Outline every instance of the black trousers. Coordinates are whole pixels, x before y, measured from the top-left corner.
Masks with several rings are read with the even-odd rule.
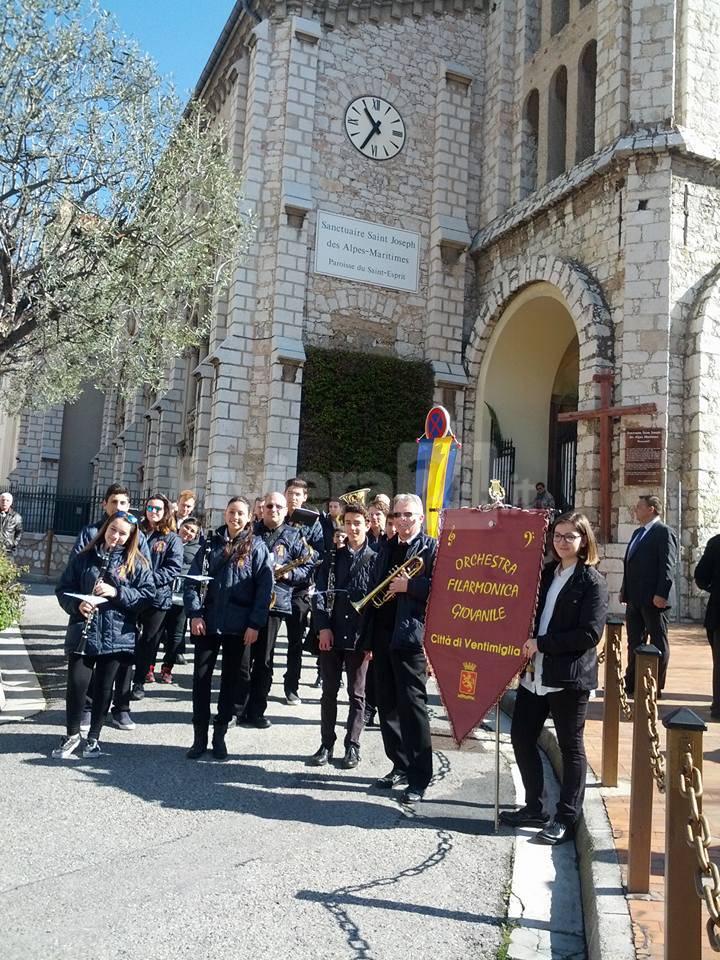
[[[544,782],[542,761],[537,742],[547,717],[552,715],[563,762],[563,770],[560,794],[555,816],[562,823],[574,824],[580,815],[584,797],[587,767],[583,735],[590,691],[565,690],[540,696],[531,692],[521,685],[518,689],[511,727],[511,741],[525,790],[525,804],[531,811],[542,811]]]
[[[658,685],[660,692],[664,689],[670,654],[668,636],[668,630],[670,615],[670,608],[660,609],[650,604],[637,604],[629,602],[626,605],[626,629],[628,649],[628,661],[625,677],[626,690],[632,694],[635,686],[635,654],[638,647],[647,641],[654,645],[661,651],[658,676]]]
[[[163,665],[173,667],[176,661],[176,657],[180,651],[184,642],[187,620],[183,606],[175,604],[167,611],[163,627],[163,640],[164,650]]]
[[[149,608],[140,615],[139,624],[141,628],[136,647],[136,668],[134,680],[135,683],[143,684],[150,668],[155,664],[159,646],[162,637],[163,627],[168,611]]]
[[[708,628],[707,633],[711,648],[713,661],[712,684],[712,697],[711,710],[713,714],[720,713],[720,629],[709,630]]]
[[[268,696],[272,683],[274,649],[282,617],[270,614],[265,628],[261,630],[255,643],[245,648],[239,666],[237,684],[234,692],[235,696],[236,711],[239,716],[245,715],[248,719],[257,720],[265,715]]]
[[[360,738],[364,725],[365,693],[368,662],[363,651],[345,650],[333,648],[329,651],[321,651],[319,655],[319,667],[322,679],[321,712],[321,740],[324,747],[331,748],[336,740],[335,728],[337,721],[337,699],[343,668],[346,668],[349,705],[344,744],[346,749],[352,745],[359,747]]]
[[[218,655],[222,651],[220,685],[216,723],[221,725],[230,723],[234,715],[235,699],[241,662],[246,650],[242,635],[214,635],[196,636],[192,694],[193,712],[193,725],[195,729],[208,731],[211,713],[211,695],[212,677]]]
[[[91,707],[91,722],[88,739],[99,739],[105,716],[109,708],[114,681],[121,665],[131,666],[132,655],[85,656],[72,653],[69,658],[66,693],[66,731],[68,736],[72,736],[80,732],[81,715],[86,706],[86,698],[91,681],[93,681],[93,697]]]
[[[375,689],[375,697],[385,751],[394,768],[407,773],[409,788],[422,791],[427,787],[432,777],[433,770],[431,737],[427,706],[426,682],[427,678],[427,664],[423,650],[389,650],[389,636],[376,636],[373,650]]]
[[[309,598],[306,591],[302,591],[292,595],[292,612],[286,622],[288,643],[287,652],[287,667],[284,676],[284,688],[286,696],[291,693],[297,694],[301,675],[303,646],[304,635],[308,624],[308,618],[310,607]]]
[[[375,694],[374,667],[374,660],[369,660],[367,666],[365,700],[366,710],[372,711],[374,713],[376,709]]]

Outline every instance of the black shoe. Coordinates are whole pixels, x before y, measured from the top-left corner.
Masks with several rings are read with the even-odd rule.
[[[574,839],[574,826],[554,819],[549,824],[534,837],[532,838],[532,842],[545,845],[558,845]]]
[[[130,700],[134,701],[138,701],[144,699],[145,695],[144,685],[140,683],[135,683],[137,684],[133,684],[132,690],[130,694]]]
[[[504,810],[499,813],[499,822],[512,827],[543,827],[549,823],[550,817],[541,810],[537,811],[530,810],[527,806],[515,810]]]
[[[340,763],[340,766],[344,769],[352,769],[358,766],[360,761],[359,748],[352,744],[346,748],[344,757]]]
[[[286,692],[285,695],[286,704],[293,706],[299,705],[303,702],[296,692]]]
[[[269,728],[273,725],[270,720],[264,716],[256,718],[246,718],[246,723],[250,726],[254,727],[258,729],[265,729]]]
[[[396,769],[392,769],[387,775],[376,780],[374,786],[381,789],[390,789],[395,786],[402,785],[407,785],[408,782],[406,773]]]
[[[187,663],[185,656],[181,654],[177,654],[175,657],[175,665],[186,665]]]
[[[405,804],[414,804],[423,800],[424,792],[426,791],[408,787],[404,792],[401,798],[401,802]]]
[[[198,759],[207,752],[208,744],[207,732],[203,735],[195,733],[195,738],[191,747],[186,753],[186,757],[189,759]]]
[[[311,766],[322,766],[327,765],[332,758],[333,754],[333,748],[322,746],[308,759],[307,764]]]
[[[373,710],[366,710],[364,717],[364,725],[367,727],[371,727],[375,725],[375,720],[376,712],[373,708]]]
[[[249,723],[246,713],[236,715],[236,726],[247,726]]]
[[[215,724],[213,733],[212,744],[212,750],[214,758],[218,760],[223,760],[227,759],[228,753],[225,741],[225,735],[228,728],[228,724]]]
[[[318,671],[315,681],[312,683],[312,687],[318,689],[322,687],[322,678],[320,672]]]

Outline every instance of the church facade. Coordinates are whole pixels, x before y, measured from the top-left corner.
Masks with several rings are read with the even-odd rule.
[[[283,483],[296,469],[306,347],[346,348],[424,361],[432,366],[436,400],[447,407],[463,445],[458,495],[463,506],[485,501],[490,474],[505,476],[512,502],[529,504],[537,480],[545,481],[560,504],[574,504],[607,531],[603,567],[615,595],[639,492],[662,496],[668,522],[682,531],[682,615],[698,616],[702,604],[691,586],[691,572],[708,537],[720,530],[720,79],[720,11],[711,0],[387,0],[378,2],[251,0],[236,5],[196,88],[227,131],[228,147],[244,182],[244,204],[257,223],[256,241],[225,293],[214,296],[208,348],[176,360],[163,391],[126,400],[107,393],[93,469],[97,488],[117,479],[142,490],[197,488],[216,517],[231,492],[254,494]],[[40,476],[23,470],[23,442],[43,448],[41,418],[25,417],[21,426],[19,477]],[[560,415],[599,407],[605,378],[616,417],[558,420]],[[58,410],[47,413],[48,430],[58,432]]]

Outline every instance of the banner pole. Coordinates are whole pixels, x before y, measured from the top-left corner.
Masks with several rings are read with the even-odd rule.
[[[498,832],[499,826],[499,802],[500,780],[500,702],[498,701],[495,706],[495,799],[494,820],[495,832]]]

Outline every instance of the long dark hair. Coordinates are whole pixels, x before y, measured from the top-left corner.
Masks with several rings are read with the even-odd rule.
[[[230,507],[233,503],[242,503],[246,506],[249,518],[249,522],[235,538],[229,541],[226,547],[226,555],[234,559],[238,567],[244,565],[246,557],[249,555],[252,548],[253,534],[251,511],[250,503],[244,496],[233,496],[227,503],[226,509]]]
[[[122,548],[123,561],[119,569],[119,575],[123,577],[126,573],[133,574],[137,561],[142,566],[147,566],[147,560],[139,550],[139,526],[135,517],[123,511],[120,511],[106,518],[93,539],[81,551],[85,553],[105,544],[105,534],[110,524],[117,519],[127,522],[131,528],[130,535]]]
[[[176,530],[175,517],[168,499],[164,494],[156,493],[145,499],[141,527],[144,533],[151,533],[155,531],[163,535]],[[160,500],[164,507],[163,516],[160,522],[154,526],[148,523],[146,510],[148,503],[152,500]]]

